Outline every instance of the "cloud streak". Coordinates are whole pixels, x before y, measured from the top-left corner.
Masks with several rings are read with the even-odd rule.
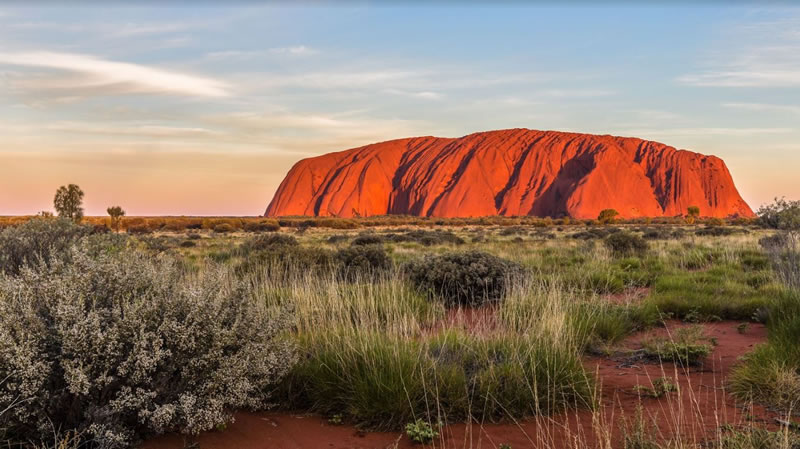
[[[138,64],[105,60],[90,55],[40,51],[36,52],[20,52],[16,53],[0,52],[0,64],[58,70],[80,75],[46,80],[35,80],[26,82],[20,85],[32,89],[62,88],[92,89],[105,88],[112,93],[141,93],[182,95],[204,97],[225,97],[231,94],[229,86],[225,83],[215,79],[186,74]]]
[[[771,88],[800,86],[800,34],[797,30],[800,19],[794,18],[785,20],[757,23],[738,27],[732,30],[733,39],[740,39],[739,44],[735,43],[715,56],[711,58],[711,65],[705,70],[678,76],[677,81],[683,84],[701,87],[722,87],[737,88],[746,87]]]
[[[796,114],[800,114],[800,106],[790,105],[769,104],[759,103],[724,103],[723,106],[728,108],[746,110],[758,112],[787,112]]]

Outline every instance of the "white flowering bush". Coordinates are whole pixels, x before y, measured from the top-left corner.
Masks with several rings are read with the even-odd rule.
[[[293,348],[281,335],[288,322],[285,312],[273,311],[254,299],[248,287],[232,278],[224,268],[212,267],[197,275],[187,276],[175,261],[130,251],[95,253],[85,241],[72,249],[70,260],[54,260],[50,263],[24,267],[16,275],[0,274],[0,381],[0,409],[3,413],[0,440],[22,441],[54,428],[79,431],[92,447],[109,448],[129,447],[145,436],[169,432],[193,434],[230,422],[232,410],[242,408],[261,409],[268,404],[270,389],[284,376],[295,360]]]
[[[63,259],[67,254],[70,247],[78,240],[92,233],[92,227],[79,225],[70,220],[51,218],[34,218],[26,222],[0,231],[0,272],[12,274],[17,274],[22,267],[26,265],[42,263],[48,263],[53,259]]]

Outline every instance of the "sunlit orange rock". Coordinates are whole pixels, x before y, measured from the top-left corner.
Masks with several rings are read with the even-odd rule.
[[[522,129],[512,129],[477,133],[459,138],[418,137],[388,141],[302,160],[295,164],[281,184],[266,211],[266,216],[331,216],[344,217],[398,214],[441,217],[510,216],[528,215],[558,217],[596,218],[602,209],[613,208],[626,218],[684,215],[689,206],[699,206],[702,216],[725,217],[736,216],[753,217],[753,212],[740,196],[722,159],[671,147],[660,143],[633,138]]]

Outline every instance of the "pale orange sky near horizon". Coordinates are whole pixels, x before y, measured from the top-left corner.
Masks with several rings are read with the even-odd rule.
[[[247,216],[262,215],[281,181],[296,160],[390,139],[426,135],[458,137],[475,132],[515,127],[638,137],[724,159],[739,191],[754,211],[775,197],[800,198],[800,9],[789,6],[663,5],[645,7],[624,3],[594,7],[590,4],[569,7],[479,4],[464,6],[448,3],[431,5],[401,4],[383,7],[368,4],[286,6],[282,4],[189,7],[180,3],[164,7],[123,5],[99,9],[91,3],[63,6],[0,5],[0,215],[27,215],[53,209],[53,195],[59,186],[75,182],[84,190],[86,215],[105,215],[106,207],[119,204],[132,216],[176,215]],[[652,33],[666,26],[681,33]]]

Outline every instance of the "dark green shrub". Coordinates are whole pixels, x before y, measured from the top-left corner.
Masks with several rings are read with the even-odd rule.
[[[604,243],[609,250],[616,256],[642,255],[648,250],[649,246],[647,242],[643,238],[636,234],[627,232],[621,232],[612,234],[605,238]]]
[[[384,238],[378,235],[374,234],[363,234],[355,238],[350,244],[354,246],[365,245],[380,245],[384,243]]]
[[[452,306],[457,305],[476,306],[500,300],[504,295],[513,279],[521,274],[522,268],[514,262],[481,251],[470,251],[435,255],[429,255],[420,260],[408,264],[407,269],[411,281],[418,288],[443,299],[446,304]]]
[[[342,234],[335,234],[330,236],[329,236],[326,241],[330,244],[337,244],[346,241],[350,238],[348,235]]]
[[[75,242],[83,237],[90,235],[93,231],[90,226],[77,225],[73,221],[65,219],[43,218],[35,218],[19,225],[6,228],[0,234],[0,273],[17,274],[24,265],[34,265],[40,263],[49,264],[52,258],[62,259],[69,256],[69,249]]]
[[[235,231],[234,227],[231,225],[226,223],[222,223],[214,226],[213,231],[216,233],[227,233]]]
[[[642,230],[642,237],[647,240],[677,240],[684,237],[686,233],[683,229],[679,228],[672,229],[662,228],[646,228]]]
[[[128,234],[137,235],[151,234],[153,232],[148,225],[144,224],[135,224],[127,226],[126,231]]]
[[[413,230],[402,234],[389,234],[385,237],[390,240],[396,242],[415,242],[427,246],[446,244],[460,245],[465,243],[464,239],[449,231],[435,230],[437,231],[419,230]]]
[[[619,216],[619,212],[614,209],[603,209],[599,214],[597,220],[602,224],[609,224],[614,222],[617,216]]]
[[[391,258],[387,253],[383,245],[375,244],[362,244],[339,249],[336,254],[336,258],[344,274],[349,277],[364,275],[368,275],[387,270],[392,266]]]
[[[737,233],[741,233],[746,232],[746,230],[733,228],[729,227],[719,226],[708,226],[696,230],[695,234],[699,236],[729,236]]]
[[[618,228],[610,227],[612,228],[594,228],[588,229],[584,231],[577,232],[571,235],[572,238],[584,240],[603,239],[612,234],[617,233],[622,231]]]
[[[299,243],[295,237],[287,234],[275,233],[276,234],[263,235],[254,237],[247,240],[240,245],[238,252],[243,256],[245,256],[252,252],[274,249],[280,247],[295,247],[299,245]]]
[[[244,230],[248,232],[274,232],[279,231],[281,227],[279,223],[275,220],[261,220],[257,221],[245,221],[243,227]]]

